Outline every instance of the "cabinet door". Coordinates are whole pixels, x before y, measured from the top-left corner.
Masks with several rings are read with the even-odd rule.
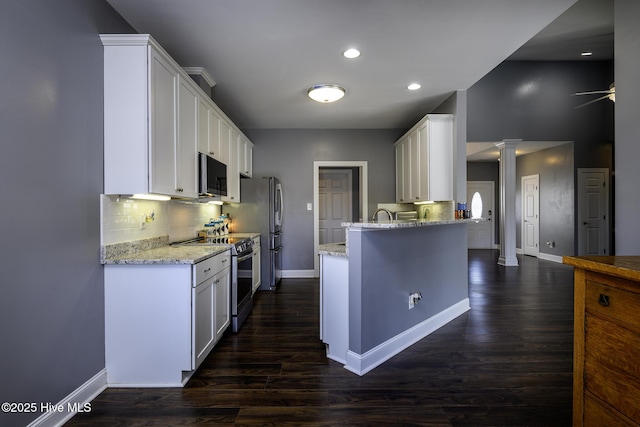
[[[176,195],[183,197],[198,198],[197,173],[197,146],[199,98],[197,93],[190,82],[180,76],[178,90],[178,137],[176,143]]]
[[[430,159],[429,152],[429,145],[428,122],[419,125],[416,134],[417,141],[416,154],[416,162],[417,166],[416,173],[416,181],[417,191],[415,195],[415,201],[421,201],[432,200],[429,189],[430,184],[429,177],[429,163]]]
[[[210,139],[210,135],[209,114],[210,108],[208,103],[204,97],[199,97],[198,108],[198,151],[209,155],[213,155],[212,150],[209,145]]]
[[[193,325],[192,354],[193,360],[192,369],[196,369],[206,357],[216,341],[216,319],[215,315],[216,303],[216,295],[217,287],[215,282],[216,276],[200,284],[193,289],[193,310],[192,314],[193,318]]]
[[[231,128],[230,133],[230,145],[229,143],[230,151],[229,162],[227,166],[227,196],[222,199],[226,201],[238,203],[240,202],[240,186],[239,163],[239,133],[235,128]]]
[[[149,168],[150,192],[159,194],[172,195],[176,193],[176,157],[175,150],[177,134],[176,129],[177,119],[176,108],[177,104],[176,99],[178,73],[171,64],[167,61],[154,50],[150,48],[149,69],[150,86],[149,103],[150,114],[149,157],[150,166]]]
[[[215,341],[219,339],[230,324],[230,281],[231,269],[227,267],[226,269],[217,274],[214,281],[215,285]]]
[[[231,125],[227,121],[213,113],[215,116],[218,124],[219,130],[219,155],[218,159],[229,167],[231,166],[230,160],[231,142],[232,144]]]
[[[408,188],[409,182],[405,183],[405,164],[404,166],[405,157],[404,153],[406,149],[406,144],[404,139],[395,146],[396,174],[396,202],[401,203],[406,202],[407,196],[405,188]]]
[[[405,161],[408,163],[409,167],[404,171],[409,182],[409,192],[407,201],[411,202],[416,201],[421,199],[420,173],[421,173],[420,152],[419,139],[417,131],[413,131],[409,135],[407,142],[408,148],[405,153],[406,157]]]
[[[452,117],[437,117],[429,120],[421,135],[421,141],[423,133],[428,143],[427,166],[423,169],[428,172],[428,193],[425,200],[443,201],[448,200],[453,200],[453,179],[454,175],[453,154],[453,126]]]
[[[243,135],[241,135],[239,141],[240,152],[239,155],[240,173],[247,177],[252,177],[252,154],[253,144]]]

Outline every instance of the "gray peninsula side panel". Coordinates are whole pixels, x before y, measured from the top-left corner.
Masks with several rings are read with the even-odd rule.
[[[357,354],[363,354],[390,339],[419,324],[468,297],[467,224],[462,223],[438,226],[376,230],[349,229],[349,280],[350,284],[349,303],[350,318],[349,349]],[[409,295],[418,291],[423,298],[409,310]]]

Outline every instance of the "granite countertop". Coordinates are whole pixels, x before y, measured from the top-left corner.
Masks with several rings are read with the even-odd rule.
[[[348,256],[346,243],[330,243],[328,244],[323,244],[319,245],[319,249],[318,253],[321,255],[325,255],[338,256],[346,257]]]
[[[117,257],[105,259],[103,264],[136,264],[140,265],[155,264],[194,264],[203,261],[216,255],[230,250],[230,245],[214,245],[192,246],[166,245],[165,246],[124,255]]]
[[[417,227],[435,226],[442,225],[473,223],[484,221],[486,220],[483,218],[477,218],[473,219],[443,220],[405,220],[383,221],[378,222],[342,223],[343,227],[351,228],[372,229],[393,229]]]
[[[136,265],[159,264],[194,264],[200,262],[230,249],[230,245],[214,245],[190,246],[170,245],[168,236],[155,237],[101,246],[101,263],[111,265],[120,265],[125,264]]]
[[[563,263],[569,265],[586,270],[607,274],[614,276],[636,281],[640,281],[640,256],[563,256]]]

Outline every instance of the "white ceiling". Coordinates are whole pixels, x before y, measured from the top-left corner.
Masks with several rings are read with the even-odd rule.
[[[613,0],[350,0],[106,0],[140,33],[149,33],[184,67],[204,67],[217,83],[212,92],[215,101],[241,129],[303,128],[307,129],[407,129],[457,90],[466,90],[504,60],[590,60],[613,58]],[[346,88],[347,96],[333,104],[319,104],[306,97],[307,88],[318,83],[338,84]],[[363,52],[360,58],[350,61],[341,56],[342,50],[355,46]],[[421,82],[422,89],[413,93],[405,88],[411,82]],[[581,59],[579,53],[588,49],[595,53],[590,59]]]

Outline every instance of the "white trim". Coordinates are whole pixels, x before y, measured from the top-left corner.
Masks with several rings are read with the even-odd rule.
[[[63,408],[63,411],[49,411],[44,413],[28,425],[28,427],[53,426],[60,426],[65,423],[80,411],[89,412],[91,409],[90,402],[107,388],[107,369],[103,369],[63,399],[54,406],[56,408]]]
[[[548,254],[540,252],[538,256],[539,259],[541,259],[558,263],[562,263],[562,256]]]
[[[393,337],[381,344],[361,355],[349,350],[347,353],[347,362],[344,368],[361,376],[372,370],[394,356],[466,312],[470,310],[470,303],[468,298],[466,298],[411,328]]]
[[[198,75],[202,77],[208,85],[212,88],[216,85],[216,83],[209,73],[202,67],[183,67],[184,70],[187,74],[192,75]]]
[[[319,201],[319,173],[321,167],[342,167],[347,168],[358,167],[360,172],[361,206],[363,218],[368,218],[368,161],[313,161],[313,199],[314,249],[314,277],[319,277],[319,259],[318,255],[319,247],[319,233],[318,229],[319,221],[319,213],[318,209]]]
[[[281,277],[284,278],[311,278],[318,277],[314,275],[314,270],[282,270],[281,273]]]

